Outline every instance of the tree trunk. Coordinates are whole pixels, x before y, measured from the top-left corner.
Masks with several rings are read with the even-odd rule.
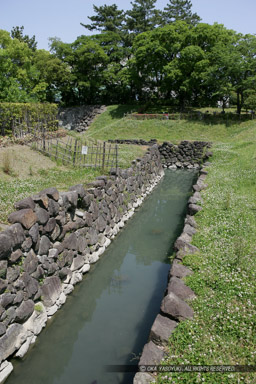
[[[239,91],[237,91],[237,114],[239,114],[240,116],[241,110],[240,94]]]

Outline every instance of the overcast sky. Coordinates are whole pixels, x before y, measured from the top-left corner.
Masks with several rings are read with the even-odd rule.
[[[39,49],[48,49],[48,37],[58,37],[63,41],[69,43],[73,42],[78,36],[89,32],[79,24],[84,23],[88,22],[87,16],[93,16],[93,3],[97,6],[106,4],[109,5],[116,3],[120,9],[127,9],[131,8],[130,2],[126,0],[120,0],[118,1],[110,0],[15,0],[0,0],[0,28],[10,32],[13,26],[24,26],[24,32],[30,36],[35,35]],[[248,33],[252,34],[256,34],[256,0],[192,0],[193,9],[202,19],[202,21],[211,24],[217,22],[223,24],[228,28],[244,34]],[[156,4],[158,9],[163,9],[168,0],[158,0]]]

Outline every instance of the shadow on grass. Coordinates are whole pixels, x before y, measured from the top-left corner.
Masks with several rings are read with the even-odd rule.
[[[113,119],[119,119],[123,118],[125,114],[133,112],[135,112],[137,109],[139,107],[134,104],[130,104],[132,105],[119,105],[115,108],[109,111],[109,113]]]

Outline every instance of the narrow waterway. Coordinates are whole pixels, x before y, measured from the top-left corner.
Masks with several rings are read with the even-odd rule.
[[[170,267],[168,257],[172,252],[173,243],[182,230],[187,201],[196,175],[195,171],[167,171],[165,176],[111,244],[99,262],[92,267],[89,273],[68,298],[66,303],[56,314],[38,338],[35,344],[23,361],[13,361],[14,371],[7,380],[8,384],[130,384],[134,374],[105,372],[104,365],[137,364],[139,355],[147,341],[150,329],[155,318],[159,311],[161,301],[167,285],[167,277]]]

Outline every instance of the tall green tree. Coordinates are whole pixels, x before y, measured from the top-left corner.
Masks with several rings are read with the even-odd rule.
[[[13,39],[15,38],[19,40],[21,42],[23,42],[27,44],[29,48],[35,51],[37,47],[37,43],[35,39],[35,35],[34,34],[31,38],[27,35],[24,35],[24,26],[18,27],[20,26],[15,26],[17,27],[13,27],[11,31],[11,36]]]
[[[180,20],[192,25],[195,25],[199,23],[201,19],[197,14],[192,12],[192,4],[190,0],[169,0],[169,2],[162,13],[162,17],[163,21],[162,24],[167,24]]]
[[[97,7],[98,6],[93,5],[93,8],[96,15],[88,17],[91,21],[91,24],[86,24],[80,23],[82,26],[91,31],[97,30],[103,32],[107,31],[110,32],[116,32],[116,33],[121,31],[123,27],[124,17],[124,10],[119,10],[116,4],[110,5],[105,5]]]
[[[132,33],[136,35],[140,33],[148,31],[153,29],[160,24],[160,13],[155,7],[156,0],[136,0],[132,3],[131,1],[132,9],[126,12],[126,26],[128,30]]]

